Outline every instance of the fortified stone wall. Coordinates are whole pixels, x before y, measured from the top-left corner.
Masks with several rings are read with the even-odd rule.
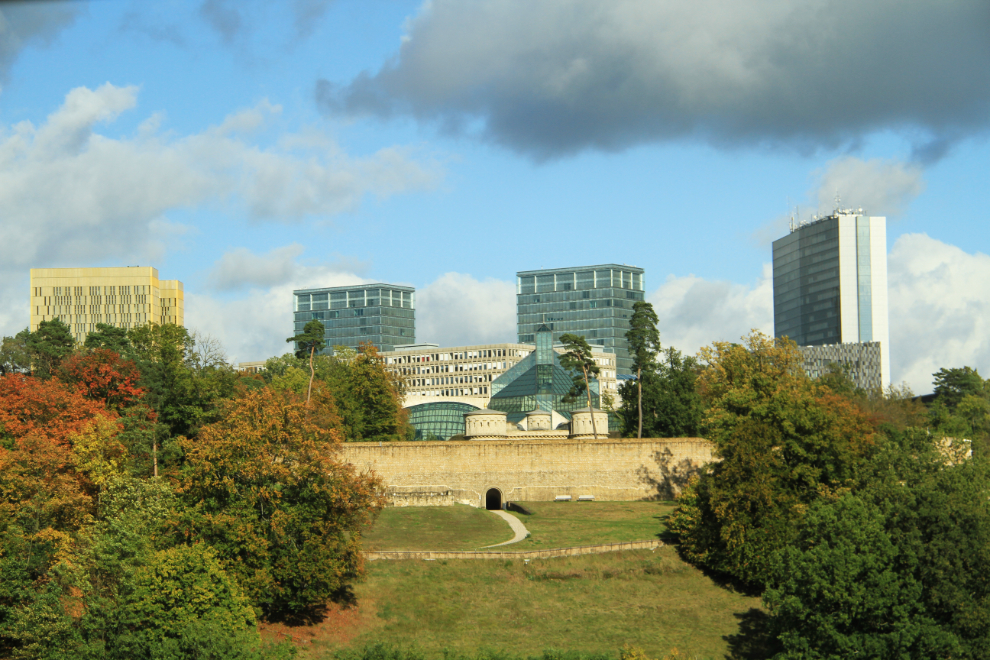
[[[600,501],[672,499],[699,467],[713,460],[711,442],[696,438],[675,439],[525,440],[499,440],[447,442],[349,443],[343,444],[343,459],[362,472],[372,470],[383,479],[393,505],[444,505],[458,502],[475,506],[485,506],[485,493],[494,488],[500,492],[502,501],[551,501],[561,495],[570,495],[573,500],[590,495]]]

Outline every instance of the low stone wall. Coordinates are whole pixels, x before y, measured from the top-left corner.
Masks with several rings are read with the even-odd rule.
[[[570,495],[573,500],[589,495],[600,501],[657,500],[673,498],[697,469],[712,460],[712,444],[696,437],[674,439],[606,439],[578,441],[565,439],[374,443],[344,443],[342,451],[344,460],[362,472],[373,471],[382,478],[394,504],[443,505],[456,502],[484,507],[486,492],[497,488],[503,501],[553,501],[557,496]]]
[[[655,549],[664,545],[660,540],[642,541],[530,551],[453,551],[449,552],[437,551],[371,551],[361,553],[368,560],[400,560],[404,559],[427,560],[456,559],[529,559],[576,556],[628,550]]]

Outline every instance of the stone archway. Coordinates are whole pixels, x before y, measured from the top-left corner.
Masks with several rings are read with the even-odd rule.
[[[485,495],[485,508],[488,510],[502,510],[502,493],[496,488],[489,488]]]

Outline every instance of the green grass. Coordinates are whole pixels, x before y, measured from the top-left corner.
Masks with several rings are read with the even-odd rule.
[[[488,511],[464,505],[456,505],[447,507],[390,507],[383,510],[375,524],[364,536],[364,550],[431,550],[440,551],[473,550],[512,539],[513,533],[507,523]]]
[[[521,520],[531,534],[530,538],[502,549],[516,551],[648,540],[657,539],[665,530],[663,519],[676,508],[672,502],[573,502],[528,502],[523,505],[534,514],[526,515],[509,512]]]
[[[368,564],[366,578],[356,586],[357,610],[336,611],[320,629],[308,634],[307,655],[315,659],[330,658],[336,650],[360,648],[375,641],[418,649],[429,658],[442,658],[444,648],[458,654],[475,654],[488,648],[526,657],[551,648],[618,655],[617,650],[627,644],[643,648],[652,657],[661,657],[675,647],[689,658],[722,658],[733,649],[732,638],[740,632],[740,622],[760,607],[759,601],[719,587],[699,571],[681,561],[671,546],[653,551],[634,551],[567,558],[532,560],[527,564],[520,560],[376,561]],[[346,626],[330,620],[334,617],[347,617]]]

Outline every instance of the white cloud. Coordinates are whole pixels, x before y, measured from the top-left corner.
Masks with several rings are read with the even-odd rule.
[[[491,343],[515,342],[517,338],[515,287],[513,283],[494,279],[478,280],[469,275],[457,273],[447,273],[417,292],[416,337],[418,342],[438,343],[442,346],[475,345]]]
[[[863,208],[865,212],[875,216],[888,216],[899,215],[912,200],[924,191],[923,169],[919,164],[893,160],[874,159],[864,160],[850,156],[830,161],[824,170],[814,173],[817,183],[817,190],[813,196],[818,203],[818,207],[824,214],[834,209],[836,192],[840,195],[842,208]]]
[[[383,197],[434,185],[442,174],[433,163],[413,161],[412,155],[396,148],[386,148],[368,157],[354,158],[340,151],[331,137],[313,128],[283,137],[275,147],[262,147],[252,139],[281,108],[266,101],[231,115],[219,125],[182,137],[160,132],[161,115],[151,115],[132,137],[110,138],[97,131],[99,123],[110,123],[137,104],[138,88],[105,84],[96,89],[78,88],[68,93],[64,104],[38,128],[28,121],[0,128],[0,280],[26,294],[27,286],[17,281],[29,267],[80,266],[121,260],[134,264],[160,255],[176,229],[167,217],[169,211],[211,205],[224,207],[258,221],[297,222],[309,218],[325,218],[357,207],[366,195]],[[5,323],[0,332],[17,331],[26,321],[14,320]],[[18,307],[26,311],[26,298]]]
[[[233,289],[249,286],[261,287],[278,285],[290,280],[297,269],[295,259],[305,250],[298,242],[290,245],[274,249],[265,255],[258,255],[245,248],[239,248],[226,252],[212,269],[208,278],[212,287],[221,290]]]
[[[773,333],[772,270],[771,264],[764,264],[761,276],[754,285],[744,285],[721,281],[710,281],[691,275],[679,277],[670,275],[658,289],[647,295],[647,300],[653,304],[658,316],[661,342],[664,347],[673,347],[689,355],[695,354],[701,347],[716,341],[737,341],[755,328],[769,334]]]
[[[970,366],[978,369],[984,377],[990,376],[990,256],[980,253],[970,254],[959,248],[921,234],[910,234],[899,237],[889,255],[888,267],[892,369],[895,382],[905,381],[919,394],[932,392],[932,374],[940,368]]]
[[[296,265],[291,280],[269,288],[255,288],[233,300],[221,299],[206,293],[185,293],[185,326],[191,330],[210,335],[220,340],[231,362],[262,360],[289,352],[292,346],[284,340],[293,335],[293,289],[356,285],[370,281],[352,273],[341,272],[333,265],[306,267]]]

